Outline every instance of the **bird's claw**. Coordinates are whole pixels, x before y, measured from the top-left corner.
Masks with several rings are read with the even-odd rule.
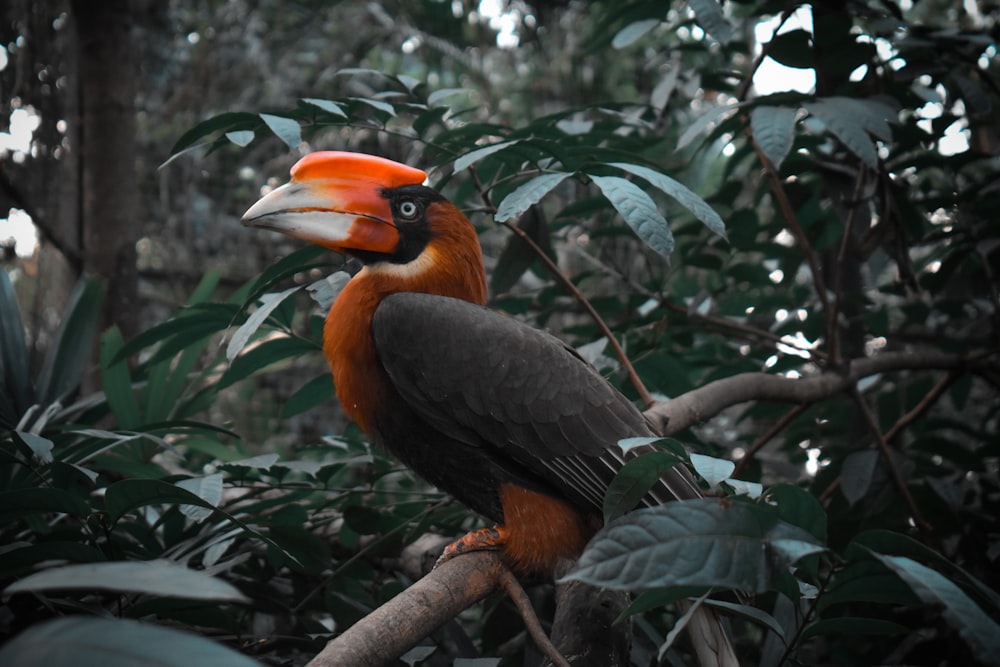
[[[489,528],[482,528],[468,533],[459,539],[445,547],[435,564],[434,569],[457,556],[472,551],[497,550],[502,549],[508,537],[508,530],[502,526],[496,526]]]

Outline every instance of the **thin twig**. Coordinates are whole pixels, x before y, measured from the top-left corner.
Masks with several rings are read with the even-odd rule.
[[[555,667],[570,667],[569,663],[561,654],[546,634],[531,604],[529,597],[517,579],[510,570],[505,567],[501,570],[498,582],[516,607],[525,625],[526,630],[539,649]]]
[[[823,580],[820,584],[816,595],[812,597],[811,601],[807,610],[800,623],[797,626],[794,636],[786,643],[784,652],[776,664],[780,667],[788,661],[792,651],[801,639],[803,634],[808,628],[810,619],[816,614],[820,601],[824,599],[823,595],[827,589],[834,574],[834,570],[831,566]]]
[[[610,344],[640,398],[647,407],[653,406],[656,402],[646,388],[621,345],[615,337],[607,323],[596,310],[591,303],[547,254],[524,230],[508,221],[500,223],[528,245],[537,257],[541,261],[557,280],[584,308],[597,325]],[[474,168],[469,168],[474,184],[485,204],[494,214],[496,210],[489,198],[487,190],[479,180]]]
[[[821,504],[825,504],[840,487],[843,479],[838,475],[823,491],[823,492],[819,494],[818,499]]]
[[[892,443],[898,435],[926,412],[940,397],[961,375],[961,371],[956,370],[948,373],[925,395],[915,407],[898,419],[885,435],[886,443]]]
[[[791,17],[793,12],[787,9],[782,12],[778,25],[773,29],[772,38],[763,44],[760,52],[754,60],[737,93],[737,100],[740,102],[745,101],[749,93],[754,77],[764,60],[770,53],[773,48],[774,38],[785,24]]]
[[[886,438],[882,433],[872,412],[855,385],[851,391],[851,396],[864,417],[890,472],[892,479],[908,508],[911,518],[926,538],[932,530],[932,526],[923,517],[901,473],[892,456],[892,452]]]
[[[761,436],[757,438],[747,451],[745,455],[738,461],[732,475],[733,478],[739,478],[744,470],[753,459],[756,453],[766,445],[769,441],[786,428],[789,424],[806,410],[811,404],[806,403],[795,406],[784,415],[765,433]]]
[[[749,125],[745,128],[752,146],[769,179],[771,186],[771,190],[791,232],[804,255],[813,278],[813,282],[824,313],[829,314],[831,308],[824,279],[821,272],[820,262],[799,221],[777,170],[752,136]]]
[[[530,247],[564,287],[584,308],[597,325],[607,339],[635,389],[646,406],[650,407],[656,403],[635,370],[621,345],[615,337],[609,326],[589,301],[541,248],[523,230],[507,221],[500,223],[513,232]]]
[[[858,170],[857,178],[851,200],[837,257],[836,268],[834,279],[834,302],[827,314],[826,323],[827,339],[829,347],[829,357],[836,366],[841,360],[840,340],[838,323],[839,313],[843,296],[843,268],[847,253],[850,238],[853,232],[854,219],[864,182],[865,168],[862,164]]]

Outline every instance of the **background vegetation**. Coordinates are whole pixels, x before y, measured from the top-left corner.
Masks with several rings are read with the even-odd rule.
[[[708,491],[729,497],[696,522],[675,507],[619,521],[649,521],[655,543],[635,544],[614,525],[596,539],[575,575],[598,585],[635,590],[633,662],[683,664],[693,658],[671,635],[677,597],[731,588],[756,594],[707,602],[730,615],[739,655],[748,664],[947,664],[995,661],[1000,649],[998,578],[1000,259],[996,6],[970,2],[518,2],[279,3],[275,1],[39,3],[17,0],[1,8],[3,122],[35,124],[30,146],[7,142],[0,172],[0,208],[26,211],[39,228],[41,244],[28,258],[8,249],[0,285],[0,585],[0,661],[79,664],[81,654],[111,664],[302,663],[332,637],[420,575],[399,555],[422,534],[458,535],[478,520],[375,450],[338,413],[319,348],[319,320],[350,264],[340,257],[240,229],[238,216],[305,151],[332,148],[373,152],[428,169],[433,183],[471,214],[489,259],[493,306],[562,335],[666,426],[668,450],[692,460]],[[510,605],[500,598],[472,609],[403,658],[407,664],[441,664],[481,655],[515,665],[536,658]],[[584,303],[609,325],[642,383],[633,382]],[[694,553],[700,567],[651,575],[645,566]],[[656,461],[629,470],[621,489],[640,485]],[[552,592],[541,586],[535,602],[547,614]]]

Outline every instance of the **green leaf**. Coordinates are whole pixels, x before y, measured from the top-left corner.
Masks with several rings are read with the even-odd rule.
[[[13,436],[21,441],[31,452],[34,459],[43,465],[52,463],[53,459],[52,452],[54,448],[54,443],[49,439],[31,432],[19,431],[14,431]]]
[[[912,591],[926,604],[940,606],[945,620],[966,642],[977,659],[984,664],[991,664],[1000,654],[1000,625],[993,620],[956,585],[936,571],[906,557],[890,556],[874,553],[875,557],[907,584]]]
[[[783,644],[787,644],[784,630],[782,626],[775,617],[761,609],[748,605],[734,603],[718,600],[706,599],[704,604],[724,611],[730,614],[737,615],[756,623],[768,629],[778,637]]]
[[[399,659],[410,667],[414,667],[423,661],[438,650],[436,646],[418,646],[411,649],[401,656]]]
[[[205,476],[186,479],[175,482],[175,485],[194,494],[211,505],[213,509],[191,505],[180,505],[179,509],[186,516],[197,522],[207,519],[222,500],[223,494],[223,477],[219,473]]]
[[[521,142],[515,139],[514,141],[504,141],[487,145],[487,146],[468,152],[455,160],[453,166],[454,171],[458,172],[466,169],[478,161],[490,155],[506,149]]]
[[[689,457],[692,466],[699,475],[708,482],[712,488],[729,479],[735,469],[735,463],[729,460],[715,458],[699,454],[693,453]]]
[[[110,485],[104,495],[106,520],[110,524],[114,524],[126,514],[138,508],[150,505],[192,505],[217,511],[215,506],[189,491],[164,481],[143,479],[121,480]]]
[[[251,143],[255,137],[255,132],[248,130],[236,130],[234,131],[226,132],[225,137],[232,143],[240,147],[245,147]]]
[[[261,295],[259,308],[250,315],[245,323],[239,327],[230,340],[226,349],[226,357],[231,363],[247,344],[253,335],[267,319],[274,310],[286,299],[302,288],[302,285],[297,285],[278,293],[272,293]]]
[[[118,427],[124,429],[136,429],[141,422],[138,404],[134,394],[128,365],[125,359],[119,357],[119,353],[125,345],[120,331],[117,326],[113,326],[102,335],[100,345],[100,366],[103,389],[110,408],[117,422]]]
[[[278,282],[290,276],[316,268],[327,266],[326,262],[317,262],[316,259],[326,253],[326,249],[315,245],[309,244],[285,256],[256,277],[245,290],[246,294],[242,294],[243,290],[239,296],[246,300],[256,299],[262,292]]]
[[[800,29],[795,29],[783,32],[773,36],[769,43],[768,55],[776,61],[790,68],[805,69],[812,69],[815,65],[813,54],[812,36],[810,32]]]
[[[627,461],[608,486],[604,499],[603,510],[605,522],[609,522],[636,508],[643,498],[659,480],[661,475],[665,473],[680,462],[679,458],[666,451],[654,451],[642,454]]]
[[[427,103],[429,107],[436,107],[443,100],[456,95],[466,95],[470,93],[469,89],[463,88],[445,88],[432,91],[427,97]]]
[[[41,487],[34,487],[0,492],[0,512],[7,516],[20,515],[33,512],[49,512],[62,513],[77,517],[87,517],[91,512],[91,506],[77,494],[62,489]]]
[[[324,373],[309,381],[297,390],[288,400],[284,406],[282,412],[283,418],[288,418],[306,411],[334,398],[334,387],[330,373]]]
[[[616,622],[637,614],[643,614],[653,609],[665,607],[678,601],[693,597],[700,596],[706,592],[706,587],[673,587],[669,588],[659,588],[643,592],[637,595],[634,600],[620,615]]]
[[[13,426],[21,415],[27,411],[33,401],[28,366],[29,357],[19,308],[13,286],[5,269],[0,274],[0,372],[2,372],[2,384],[0,384],[0,400],[7,398],[0,408],[0,414]]]
[[[873,618],[855,617],[839,617],[841,618],[823,619],[809,626],[802,634],[802,640],[815,636],[830,636],[835,637],[865,635],[874,636],[888,636],[911,633],[910,628],[891,621]]]
[[[874,170],[878,167],[878,157],[876,147],[869,134],[885,141],[891,141],[893,135],[888,121],[895,121],[896,113],[890,106],[877,100],[835,96],[804,103],[803,107],[811,114],[820,119],[831,133],[859,158]]]
[[[264,341],[243,352],[233,360],[229,368],[223,375],[218,384],[219,389],[227,387],[271,365],[290,358],[316,351],[316,346],[312,342],[293,336],[282,336]]]
[[[396,110],[392,104],[379,100],[375,100],[370,98],[356,97],[352,97],[351,99],[369,106],[375,109],[383,112],[390,116],[396,116]]]
[[[590,175],[590,177],[638,236],[643,241],[662,256],[669,257],[674,247],[674,241],[666,220],[660,213],[654,201],[639,187],[624,178]]]
[[[502,222],[519,217],[531,207],[536,204],[547,194],[572,174],[561,172],[543,174],[535,177],[521,185],[505,197],[498,207],[495,218],[498,222]]]
[[[211,336],[206,336],[184,348],[182,352],[173,359],[162,359],[157,367],[151,368],[147,385],[145,413],[147,421],[154,422],[163,421],[177,414],[182,407],[180,399],[193,382],[198,384],[199,380],[191,380],[192,370],[206,348],[211,342]]]
[[[621,439],[617,443],[624,453],[626,453],[632,449],[649,445],[663,441],[664,438],[657,436],[652,436],[650,437],[633,437]]]
[[[700,221],[716,234],[725,237],[725,224],[720,215],[713,209],[699,196],[681,183],[658,171],[639,165],[628,163],[610,163],[610,165],[642,178],[658,189],[677,201],[686,208]]]
[[[329,100],[314,98],[302,98],[302,101],[306,103],[319,108],[331,114],[347,119],[348,115],[339,104]]]
[[[199,304],[197,308],[186,308],[181,310],[173,317],[138,334],[121,349],[112,361],[116,363],[140,351],[159,343],[162,347],[145,363],[154,363],[159,360],[167,358],[197,341],[228,328],[239,314],[239,308],[232,304],[217,304],[203,305]]]
[[[259,663],[246,656],[202,637],[176,630],[128,620],[71,616],[57,619],[30,627],[0,648],[0,663],[8,665],[45,665],[49,667],[77,667],[81,665],[100,665],[104,667],[133,667],[138,664],[153,667],[189,667],[193,665],[211,665],[215,667],[261,667]]]
[[[870,449],[853,452],[844,460],[841,472],[841,484],[840,489],[844,496],[852,506],[867,495],[873,481],[879,460],[879,452]]]
[[[745,495],[752,499],[760,498],[763,494],[764,488],[760,483],[733,479],[728,479],[724,482],[736,495]]]
[[[79,386],[82,378],[83,370],[90,358],[100,318],[103,299],[103,290],[99,282],[85,279],[77,283],[54,339],[45,358],[39,378],[37,402],[48,404],[64,398]]]
[[[200,571],[192,570],[171,561],[161,560],[146,561],[106,562],[77,564],[47,569],[13,583],[4,590],[5,594],[59,590],[99,590],[126,593],[138,593],[176,598],[223,601],[249,602],[248,598],[230,584]]]
[[[229,112],[220,114],[201,122],[186,132],[179,138],[170,151],[171,155],[176,155],[191,147],[206,137],[220,131],[235,130],[244,130],[251,129],[259,124],[259,117],[255,114],[244,112]]]
[[[503,294],[514,286],[521,277],[539,258],[534,249],[519,234],[510,234],[491,274],[491,288],[494,294]],[[535,208],[528,211],[518,219],[517,225],[543,252],[552,257],[552,248],[549,228],[542,212]]]
[[[884,567],[872,560],[868,560],[850,562],[845,569],[837,574],[829,590],[819,598],[818,606],[821,611],[840,604],[875,603],[907,606],[915,604],[917,600],[913,593],[895,576],[887,572]]]
[[[906,535],[888,530],[874,529],[857,534],[849,547],[848,557],[852,557],[852,551],[856,545],[864,548],[865,553],[872,551],[888,555],[906,556],[926,561],[945,570],[950,578],[962,581],[986,603],[1000,609],[1000,595],[962,567],[920,542]]]
[[[340,292],[347,284],[352,277],[347,271],[338,271],[310,284],[306,288],[310,296],[323,312],[328,312],[332,306]]]
[[[276,135],[292,150],[296,150],[302,142],[301,131],[301,127],[298,121],[285,117],[262,113],[261,112],[260,117],[272,132]]]
[[[0,555],[0,576],[6,580],[30,574],[37,570],[39,564],[45,562],[59,561],[71,563],[102,562],[106,561],[105,555],[97,548],[76,542],[69,542],[56,540],[21,546],[12,545]]]
[[[626,26],[617,33],[612,40],[611,44],[614,49],[622,49],[632,44],[662,23],[661,19],[654,18],[633,22]]]
[[[298,526],[287,525],[275,522],[269,529],[268,533],[273,542],[281,544],[285,555],[290,556],[293,560],[292,566],[297,570],[314,574],[318,574],[330,568],[331,562],[329,544],[313,532]]]
[[[694,13],[699,24],[713,37],[721,43],[725,44],[733,40],[734,32],[724,15],[720,3],[716,0],[688,0],[688,5]]]
[[[802,488],[789,484],[782,484],[768,488],[767,499],[776,504],[779,517],[783,520],[807,531],[822,543],[826,543],[827,537],[827,517],[823,507],[815,496]]]
[[[264,535],[235,516],[211,504],[193,493],[173,484],[159,480],[141,479],[129,479],[116,482],[108,487],[105,493],[106,522],[113,525],[127,513],[144,506],[153,505],[191,505],[214,510],[254,537],[292,558],[277,544]]]
[[[639,591],[672,586],[708,586],[759,591],[767,590],[776,576],[784,572],[791,562],[824,549],[813,537],[801,529],[781,521],[773,507],[739,501],[705,498],[673,502],[653,508],[637,510],[605,526],[591,541],[573,571],[564,579],[579,580],[592,585],[619,590]]]
[[[724,121],[737,112],[742,104],[720,106],[714,107],[705,111],[698,116],[696,120],[683,131],[678,139],[676,148],[679,152],[686,147],[699,135],[705,132],[710,128]]]
[[[795,124],[797,109],[787,107],[759,106],[752,110],[750,116],[751,129],[754,140],[776,169],[780,168],[782,163],[789,153],[793,145],[796,131]]]
[[[270,453],[268,454],[263,454],[244,459],[226,462],[224,465],[256,469],[262,469],[267,470],[277,463],[280,458],[278,454]]]

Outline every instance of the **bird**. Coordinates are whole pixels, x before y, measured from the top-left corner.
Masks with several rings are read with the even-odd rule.
[[[337,296],[323,323],[323,348],[343,411],[378,444],[423,478],[496,524],[470,533],[445,549],[445,557],[476,549],[497,549],[510,569],[525,576],[552,576],[561,566],[576,559],[602,524],[602,505],[609,484],[629,456],[618,443],[623,438],[656,436],[639,409],[568,345],[552,335],[487,307],[486,273],[476,228],[458,207],[428,185],[425,171],[383,157],[343,151],[319,151],[304,156],[290,169],[291,180],[262,196],[241,218],[245,226],[276,231],[354,257],[363,265]],[[675,465],[643,501],[646,505],[701,496],[691,473]]]

